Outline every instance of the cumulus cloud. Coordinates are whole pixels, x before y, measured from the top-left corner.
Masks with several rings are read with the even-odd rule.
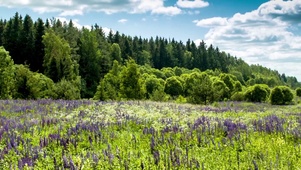
[[[177,6],[178,6],[182,8],[201,8],[209,6],[209,3],[202,0],[178,0],[177,2]]]
[[[91,27],[90,25],[82,25],[80,24],[78,19],[72,19],[72,22],[75,27],[79,29],[83,29],[81,28],[84,27],[88,29],[92,28]],[[66,17],[55,17],[55,19],[60,20],[63,24],[64,22],[69,23],[70,19],[64,18]]]
[[[78,0],[53,0],[49,1],[43,0],[38,1],[36,0],[17,0],[13,1],[9,0],[0,0],[0,6],[8,7],[11,8],[16,7],[14,8],[24,7],[24,4],[28,8],[40,13],[53,12],[59,12],[61,16],[66,16],[83,15],[84,13],[94,11],[99,12],[103,12],[109,14],[120,12],[137,13],[143,13],[150,12],[155,14],[176,15],[181,14],[181,9],[175,6],[164,6],[164,0],[84,0],[86,1]]]
[[[280,18],[282,20],[286,21],[290,21],[294,22],[299,21],[300,23],[301,11],[301,1],[299,0],[290,0],[286,1],[280,0],[273,0],[268,3],[266,3],[262,4],[259,8],[259,14],[264,15],[268,15],[272,17]]]
[[[195,20],[192,22],[196,23],[197,26],[204,27],[210,27],[223,26],[227,24],[227,18],[218,17],[214,17],[212,18],[205,19],[199,20]]]
[[[171,7],[160,7],[152,10],[152,14],[162,14],[172,16],[177,15],[181,13],[181,9],[178,9],[180,8],[169,6]]]
[[[117,21],[120,23],[125,23],[129,20],[125,19],[121,19]]]
[[[205,42],[217,46],[221,49],[231,54],[242,58],[249,63],[254,64],[258,63],[273,69],[279,70],[280,72],[284,72],[288,75],[296,76],[301,81],[301,66],[300,68],[301,60],[301,37],[295,32],[291,30],[292,26],[297,27],[301,26],[297,24],[301,21],[294,20],[294,18],[300,18],[300,7],[301,1],[297,0],[288,1],[282,0],[272,1],[274,0],[264,3],[255,10],[243,14],[238,13],[229,18],[223,18],[217,17],[193,21],[197,26],[210,28],[205,37]]]

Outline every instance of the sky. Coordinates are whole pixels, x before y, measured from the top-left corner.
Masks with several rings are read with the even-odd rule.
[[[0,18],[4,19],[8,19],[14,16],[15,12],[19,12],[24,17],[27,13],[35,20],[38,18],[57,18],[63,21],[69,21],[70,19],[80,28],[83,26],[89,27],[96,23],[102,27],[107,32],[111,29],[127,35],[136,36],[147,38],[158,36],[166,38],[173,38],[184,43],[189,39],[198,43],[203,40],[209,45],[217,46],[221,50],[243,59],[249,64],[259,64],[274,70],[278,70],[280,74],[284,73],[289,76],[295,76],[301,82],[301,0],[83,0],[0,0]]]

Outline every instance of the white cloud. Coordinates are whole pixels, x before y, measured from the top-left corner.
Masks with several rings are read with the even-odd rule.
[[[130,0],[132,1],[132,5],[135,6],[134,11],[133,9],[132,13],[141,13],[150,12],[153,14],[160,14],[172,16],[180,14],[183,11],[177,7],[173,6],[164,6],[164,0]]]
[[[182,8],[201,8],[209,6],[209,3],[202,0],[178,0],[177,2],[177,6],[178,6]]]
[[[121,19],[117,21],[120,23],[124,23],[123,24],[127,22],[129,20],[125,19]]]
[[[199,20],[196,20],[192,22],[196,23],[197,26],[204,27],[211,27],[222,26],[227,25],[227,18],[218,17],[215,17],[211,18]]]
[[[24,8],[24,4],[28,8],[40,13],[55,12],[60,13],[60,16],[66,16],[83,15],[84,13],[94,11],[99,12],[103,12],[109,14],[120,12],[137,13],[144,13],[148,12],[156,14],[171,15],[177,15],[181,13],[181,9],[175,6],[164,6],[164,0],[84,0],[86,1],[78,0],[50,0],[52,1],[42,0],[39,1],[35,0],[14,0],[16,1],[8,0],[0,0],[0,6],[12,8]]]
[[[108,36],[110,32],[111,30],[114,35],[115,33],[115,31],[111,29],[106,27],[102,27],[102,29],[105,35]]]
[[[181,13],[181,9],[178,9],[180,8],[169,6],[171,7],[160,7],[152,10],[152,14],[162,14],[172,16],[177,15]]]
[[[240,57],[251,64],[261,64],[272,69],[276,69],[281,73],[285,73],[288,75],[296,76],[301,81],[301,66],[300,68],[301,60],[301,37],[290,29],[292,26],[301,27],[297,24],[301,21],[293,18],[300,18],[301,8],[301,1],[299,0],[286,1],[282,0],[273,0],[263,4],[253,11],[242,14],[238,13],[229,18],[223,18],[217,17],[193,21],[197,26],[210,28],[205,37],[205,42],[208,44],[212,44],[229,53],[235,56]],[[198,42],[201,40],[195,40]]]
[[[79,29],[83,29],[81,28],[84,27],[88,29],[92,28],[91,27],[90,25],[83,25],[79,24],[79,20],[77,19],[72,19],[72,22],[75,27]],[[62,23],[66,22],[68,24],[70,20],[71,19],[68,19],[64,17],[55,17],[55,19],[57,19],[61,21]]]

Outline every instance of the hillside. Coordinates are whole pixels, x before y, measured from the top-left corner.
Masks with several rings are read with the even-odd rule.
[[[256,84],[264,84],[271,88],[278,86],[286,86],[295,89],[301,86],[297,79],[259,65],[249,65],[241,59],[226,53],[215,47],[204,42],[197,44],[190,40],[184,42],[158,37],[145,38],[136,36],[131,37],[112,30],[107,36],[99,25],[95,24],[89,29],[84,28],[80,29],[76,28],[72,22],[66,23],[54,18],[46,21],[40,19],[33,21],[29,15],[22,16],[17,13],[8,20],[0,20],[0,45],[5,48],[1,51],[6,62],[10,56],[13,62],[8,62],[5,68],[13,75],[1,73],[3,82],[8,77],[12,80],[10,84],[4,84],[0,86],[2,91],[1,98],[22,98],[27,99],[46,98],[69,99],[91,98],[102,99],[150,99],[154,94],[156,90],[166,93],[169,99],[176,99],[179,95],[189,99],[193,93],[187,86],[188,77],[195,72],[195,78],[200,80],[208,75],[208,82],[210,86],[219,81],[225,84],[224,94],[217,99],[210,99],[210,101],[228,99],[237,92],[245,91]],[[159,84],[155,88],[148,89],[146,82],[154,76],[154,84]],[[172,91],[168,91],[168,84],[178,84],[180,89],[173,93],[175,86],[171,86]],[[206,103],[214,94],[205,97],[202,101]],[[137,77],[131,82],[126,82],[135,76]],[[239,90],[235,91],[234,85],[238,86]],[[109,92],[109,97],[105,97],[105,92]],[[130,93],[136,93],[142,91],[138,96]],[[127,86],[134,83],[139,86]],[[117,61],[114,68],[113,60]],[[130,92],[133,87],[136,91]],[[110,94],[116,94],[115,98]],[[9,52],[8,56],[5,50]],[[203,89],[194,89],[198,91]]]

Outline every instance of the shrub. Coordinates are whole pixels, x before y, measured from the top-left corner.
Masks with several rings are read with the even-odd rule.
[[[233,101],[244,101],[245,97],[244,99],[244,93],[242,92],[235,92],[231,97],[230,99]]]
[[[279,86],[275,87],[272,91],[270,96],[270,100],[271,104],[276,105],[281,105],[288,104],[293,101],[294,96],[290,88],[285,86]]]
[[[172,96],[177,96],[183,94],[183,88],[184,90],[182,82],[180,81],[180,77],[176,76],[172,76],[172,77],[166,79],[165,90],[166,93],[171,95]]]
[[[270,91],[269,87],[266,85],[260,84],[256,84],[256,85],[248,87],[248,88],[245,93],[245,98],[247,101],[254,102],[262,102],[266,101],[269,95]]]
[[[301,88],[297,88],[296,91],[296,95],[299,97],[301,97]]]

